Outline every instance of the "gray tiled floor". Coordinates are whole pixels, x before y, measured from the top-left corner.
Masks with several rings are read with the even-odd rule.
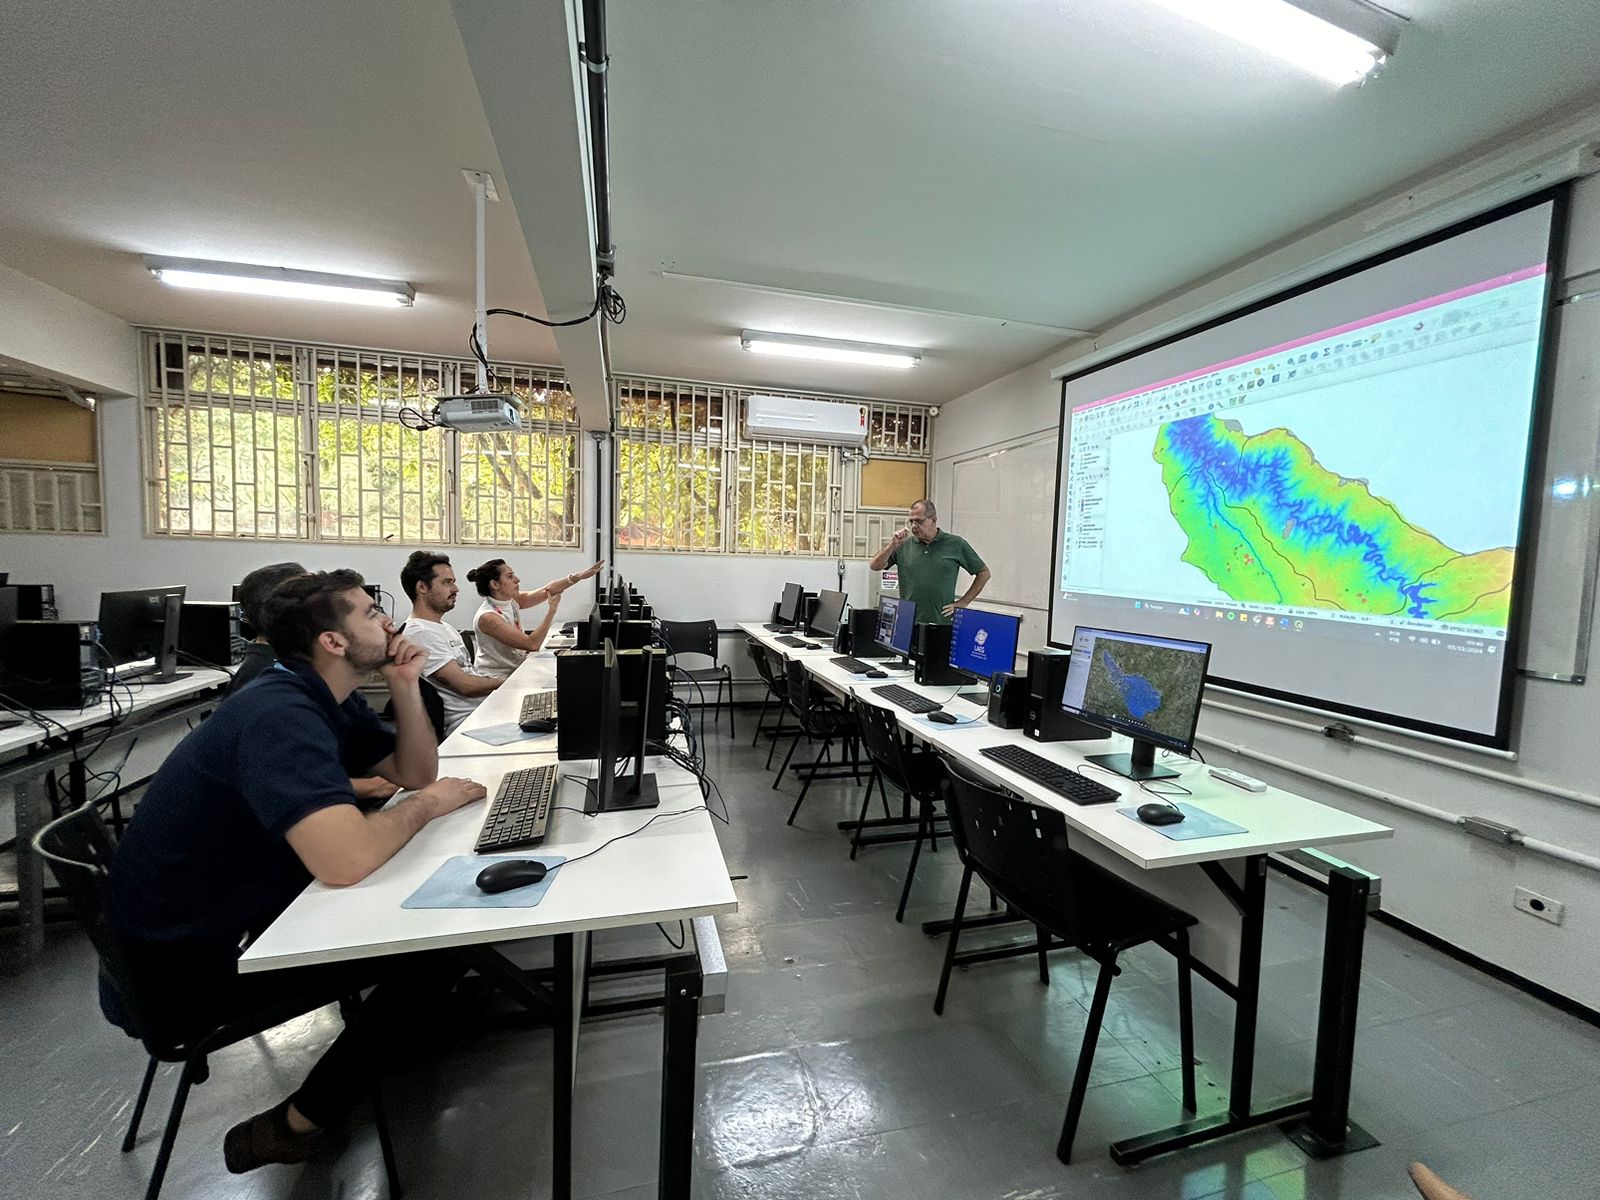
[[[906,925],[893,922],[907,851],[872,848],[852,864],[833,822],[854,813],[857,793],[843,783],[813,789],[794,829],[783,825],[795,789],[770,790],[761,752],[713,738],[712,763],[735,818],[722,832],[742,911],[720,922],[732,972],[727,1013],[701,1022],[696,1191],[706,1197],[1016,1198],[1227,1197],[1243,1200],[1380,1200],[1411,1196],[1403,1165],[1420,1157],[1481,1200],[1540,1200],[1597,1195],[1600,1160],[1592,1132],[1600,1109],[1600,1033],[1378,926],[1369,933],[1353,1114],[1383,1141],[1381,1147],[1331,1162],[1310,1162],[1272,1129],[1126,1171],[1105,1157],[1106,1142],[1179,1119],[1173,965],[1160,951],[1134,952],[1114,989],[1078,1139],[1077,1162],[1066,1168],[1052,1154],[1094,975],[1070,955],[1053,955],[1051,987],[1039,985],[1031,959],[992,964],[957,974],[943,1019],[930,1010],[943,944],[920,934],[915,922],[949,913],[959,872],[952,852],[924,856]],[[79,933],[56,926],[42,964],[0,973],[0,1196],[128,1197],[143,1189],[160,1117],[131,1156],[117,1152],[142,1065],[137,1047],[101,1021],[92,999],[93,954]],[[547,1033],[479,1028],[466,1007],[386,1082],[409,1197],[528,1197],[548,1192]],[[193,1095],[165,1192],[171,1197],[356,1198],[384,1195],[375,1139],[363,1120],[338,1159],[233,1178],[221,1167],[220,1138],[227,1125],[288,1093],[338,1024],[320,1013],[215,1057],[213,1081]],[[631,1200],[654,1194],[659,1031],[655,1017],[596,1022],[585,1030],[578,1088],[577,1194]],[[1274,876],[1271,882],[1257,1096],[1292,1090],[1309,1078],[1321,923],[1320,897]],[[1224,1104],[1232,1006],[1205,983],[1195,985],[1201,1111]],[[163,1111],[174,1081],[171,1071],[158,1083],[153,1106]]]

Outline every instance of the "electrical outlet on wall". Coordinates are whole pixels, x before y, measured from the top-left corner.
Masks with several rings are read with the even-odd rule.
[[[1563,919],[1564,905],[1560,902],[1533,892],[1526,888],[1518,887],[1514,889],[1514,908],[1556,925],[1560,925]]]

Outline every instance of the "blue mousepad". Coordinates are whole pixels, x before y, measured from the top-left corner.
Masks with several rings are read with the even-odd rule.
[[[556,878],[559,866],[566,861],[565,856],[530,854],[464,855],[449,858],[401,905],[405,909],[470,908],[521,908],[537,906]],[[490,864],[507,859],[536,859],[548,868],[547,876],[537,884],[493,894],[481,892],[475,882],[478,873]]]
[[[470,731],[463,731],[464,735],[494,746],[501,746],[521,741],[550,736],[553,733],[539,731],[531,732],[523,731],[518,723],[508,723]]]
[[[1246,833],[1247,829],[1218,817],[1192,805],[1174,801],[1175,806],[1185,814],[1185,821],[1164,825],[1147,825],[1137,817],[1137,806],[1117,809],[1117,812],[1143,826],[1172,840],[1183,840]]]

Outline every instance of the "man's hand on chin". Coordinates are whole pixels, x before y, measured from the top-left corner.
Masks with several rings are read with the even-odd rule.
[[[421,679],[427,659],[426,651],[397,634],[391,638],[388,646],[389,660],[378,669],[389,686],[415,684]]]

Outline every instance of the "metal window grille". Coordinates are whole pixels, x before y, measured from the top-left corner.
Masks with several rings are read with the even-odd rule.
[[[48,464],[17,460],[0,460],[0,531],[50,533],[104,533],[99,470],[97,464]]]
[[[314,369],[318,536],[325,540],[442,544],[451,540],[446,500],[451,484],[445,430],[408,428],[400,420],[400,409],[426,410],[443,390],[444,364],[439,361],[387,356],[360,351],[330,350],[317,353]]]
[[[497,435],[411,429],[400,420],[402,408],[426,410],[438,395],[464,390],[476,378],[476,364],[460,360],[418,358],[385,352],[152,331],[147,337],[148,371],[144,429],[147,525],[152,533],[176,536],[250,536],[334,541],[569,546],[580,544],[578,426],[575,408],[559,371],[495,363],[496,386],[517,396],[525,415],[522,429]]]
[[[301,362],[290,345],[239,339],[180,336],[149,342],[150,385],[145,400],[147,517],[150,531],[169,535],[304,537],[304,432],[298,404]]]
[[[858,511],[860,459],[825,445],[747,440],[740,426],[744,400],[757,389],[640,378],[618,379],[615,396],[617,541],[628,548],[684,551],[870,557],[883,539],[871,540],[882,528],[892,532],[893,521],[884,515]],[[927,461],[931,450],[931,419],[921,406],[868,401],[871,426],[867,447],[874,453]],[[807,399],[839,400],[847,397],[782,392]]]
[[[517,432],[468,434],[458,436],[460,527],[456,540],[463,544],[535,546],[576,546],[580,543],[578,423],[576,407],[563,378],[532,368],[494,365],[494,387],[515,397],[524,415],[523,429]]]
[[[620,380],[616,395],[616,540],[626,548],[712,552],[724,552],[723,488],[727,462],[727,390],[718,387],[643,380]]]

